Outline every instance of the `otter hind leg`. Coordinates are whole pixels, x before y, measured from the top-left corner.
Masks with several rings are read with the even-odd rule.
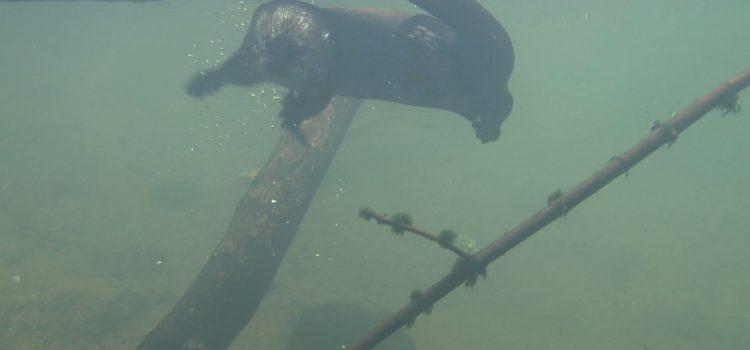
[[[444,50],[454,44],[457,37],[456,33],[452,28],[436,18],[432,16],[422,14],[418,14],[409,18],[399,25],[396,35],[411,47],[411,49],[423,55],[428,55],[433,56],[439,51]]]

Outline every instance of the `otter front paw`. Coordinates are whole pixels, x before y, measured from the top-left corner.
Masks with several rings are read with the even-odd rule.
[[[305,120],[310,118],[324,110],[332,98],[332,94],[326,89],[322,87],[311,89],[292,90],[287,93],[282,101],[282,109],[279,114],[282,119],[282,126],[288,130],[298,139],[305,144],[307,143],[299,129],[300,124]]]
[[[322,108],[317,109],[312,109],[308,98],[298,90],[290,90],[284,97],[281,102],[282,108],[278,115],[283,119],[282,126],[293,126],[295,127],[303,121],[311,117],[322,110]]]
[[[191,79],[185,87],[186,92],[192,97],[201,97],[212,94],[219,90],[224,83],[222,76],[216,71],[202,71],[191,78]]]
[[[300,122],[294,121],[289,120],[291,119],[284,119],[281,124],[283,128],[287,130],[293,137],[303,145],[309,147],[310,143],[307,138],[300,129],[300,125],[301,121]]]
[[[309,142],[308,141],[299,128],[301,123],[312,116],[312,114],[305,111],[303,106],[298,102],[298,95],[296,91],[290,91],[282,101],[282,109],[279,114],[279,116],[282,120],[281,126],[285,129],[301,143],[304,145],[309,146]]]

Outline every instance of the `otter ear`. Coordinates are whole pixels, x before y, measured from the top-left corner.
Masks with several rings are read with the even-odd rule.
[[[203,71],[193,76],[185,87],[186,92],[192,97],[197,98],[216,93],[224,84],[223,76],[217,71],[211,70],[209,71]]]

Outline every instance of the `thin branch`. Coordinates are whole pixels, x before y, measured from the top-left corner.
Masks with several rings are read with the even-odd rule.
[[[696,121],[712,110],[717,107],[723,111],[740,112],[735,96],[750,84],[750,68],[725,82],[687,108],[664,122],[654,124],[651,133],[626,152],[618,156],[590,177],[567,192],[557,192],[548,198],[547,206],[472,256],[473,262],[481,267],[485,267],[528,238],[558,218],[563,216],[579,204],[641,161],[662,146],[673,144],[679,135]],[[351,345],[346,349],[361,350],[370,349],[403,326],[411,324],[417,316],[459,286],[472,278],[476,278],[476,269],[455,269],[424,291],[420,291],[418,302],[411,301],[391,316],[379,324],[368,334]]]
[[[396,214],[391,218],[385,215],[377,213],[369,208],[361,208],[359,212],[359,216],[366,220],[374,219],[379,224],[384,224],[390,226],[393,232],[397,234],[403,234],[404,231],[412,233],[432,241],[436,243],[445,249],[449,250],[454,253],[462,259],[467,260],[471,260],[472,256],[455,245],[456,232],[448,230],[443,230],[438,235],[411,225],[413,224],[411,217],[407,214],[402,213]]]

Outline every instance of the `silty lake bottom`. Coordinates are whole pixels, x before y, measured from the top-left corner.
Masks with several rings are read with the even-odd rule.
[[[219,63],[238,46],[256,2],[184,0],[153,3],[42,2],[0,2],[0,286],[0,349],[132,349],[184,293],[223,234],[253,172],[261,168],[281,133],[276,115],[284,89],[269,84],[248,90],[230,87],[202,101],[189,98],[181,88],[193,73]],[[510,84],[516,104],[498,142],[483,145],[476,140],[469,124],[453,113],[366,100],[357,115],[258,313],[233,343],[232,349],[291,349],[296,321],[353,319],[352,324],[374,322],[406,303],[412,289],[427,287],[450,269],[455,257],[420,238],[391,236],[386,228],[359,220],[357,210],[364,205],[388,213],[408,211],[420,226],[430,230],[453,229],[482,247],[546,204],[548,193],[571,187],[648,133],[653,121],[666,118],[750,64],[748,41],[750,1],[719,1],[489,1],[481,1],[503,23],[513,39],[517,62]],[[402,335],[402,347],[421,349],[594,349],[630,350],[750,349],[750,208],[748,108],[722,118],[716,111],[687,131],[671,148],[661,150],[567,215],[493,264],[474,289],[461,288],[436,305],[434,311]],[[365,6],[417,12],[407,1],[316,1],[320,5]],[[749,104],[746,92],[739,104]]]

